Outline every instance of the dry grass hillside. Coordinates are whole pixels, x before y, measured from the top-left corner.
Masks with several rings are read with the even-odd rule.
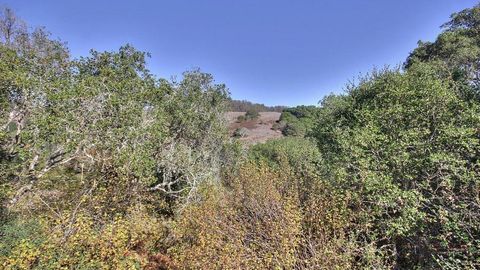
[[[277,112],[260,112],[260,116],[256,119],[241,122],[237,121],[238,116],[246,114],[243,112],[226,112],[226,118],[229,124],[229,130],[231,135],[238,128],[246,128],[248,131],[245,137],[239,139],[249,144],[254,144],[264,142],[270,139],[283,137],[280,131],[273,130],[272,127],[275,122],[279,120],[281,113]]]

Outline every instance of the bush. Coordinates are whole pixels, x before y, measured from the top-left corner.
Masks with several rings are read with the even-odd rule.
[[[479,107],[475,102],[463,101],[452,86],[456,84],[450,77],[444,78],[439,75],[444,73],[443,67],[427,64],[416,64],[409,67],[408,71],[388,70],[374,72],[371,77],[365,79],[358,85],[350,88],[347,98],[333,99],[326,103],[323,124],[318,126],[315,132],[333,184],[358,198],[351,209],[363,209],[355,212],[358,231],[362,236],[356,240],[366,255],[360,258],[359,266],[375,267],[394,265],[401,268],[442,268],[448,266],[455,268],[475,268],[480,251],[478,236],[480,232],[480,224],[469,218],[480,214],[480,207],[469,207],[470,203],[478,199],[480,174],[477,169],[480,144],[478,128],[480,124]]]
[[[279,121],[283,124],[282,131],[285,130],[283,134],[289,134],[285,136],[298,136],[302,137],[310,133],[318,121],[318,117],[321,111],[319,107],[313,106],[299,106],[291,108],[287,108],[283,110]]]
[[[279,121],[275,122],[272,126],[272,130],[278,131],[282,131],[286,124],[286,123],[282,121]]]
[[[257,119],[260,115],[260,113],[256,110],[251,109],[246,112],[245,116],[247,120],[253,120]]]
[[[253,109],[249,109],[244,115],[241,115],[237,117],[237,122],[241,123],[242,122],[253,120],[256,120],[260,115],[258,111]]]
[[[53,220],[41,219],[42,226],[36,224],[25,227],[22,223],[15,225],[19,232],[9,227],[1,231],[8,240],[0,246],[3,250],[0,254],[1,265],[6,269],[59,269],[65,267],[79,269],[134,269],[159,266],[153,259],[155,254],[158,258],[157,244],[164,235],[163,225],[159,220],[146,213],[142,207],[130,210],[126,216],[118,216],[100,228],[94,218],[84,213],[78,213],[74,216],[66,215],[60,219]]]
[[[290,122],[292,123],[287,123],[283,129],[282,128],[282,133],[284,136],[303,137],[305,136],[306,132],[306,130],[304,126],[301,122]]]
[[[233,136],[236,138],[242,138],[248,136],[248,129],[244,128],[245,127],[242,127],[238,128],[234,131]]]
[[[347,207],[349,201],[347,196],[336,191],[333,186],[321,180],[312,170],[290,167],[287,163],[277,167],[272,167],[260,162],[243,164],[237,174],[226,179],[222,188],[211,186],[203,188],[203,201],[188,206],[174,226],[175,244],[170,251],[177,264],[189,269],[278,269],[331,269],[337,267],[345,270],[353,265],[355,246],[349,242],[348,231],[351,225],[350,220],[351,215]],[[291,164],[299,164],[302,157],[293,155]],[[294,140],[289,140],[293,145]]]
[[[296,137],[289,137],[269,141],[251,146],[249,153],[249,158],[254,161],[260,163],[264,162],[272,167],[281,169],[281,166],[289,166],[295,171],[300,171],[308,169],[311,171],[319,168],[315,168],[321,162],[321,155],[316,146],[316,142],[311,139]]]
[[[189,269],[277,269],[292,269],[295,263],[295,253],[300,244],[301,225],[300,220],[301,211],[298,207],[290,190],[286,188],[286,175],[278,174],[266,168],[260,168],[255,165],[246,165],[240,170],[239,175],[230,180],[226,189],[206,188],[203,202],[188,206],[174,228],[177,244],[171,250],[177,264]]]
[[[246,121],[247,119],[245,115],[241,115],[237,117],[237,122],[241,123],[242,122]]]

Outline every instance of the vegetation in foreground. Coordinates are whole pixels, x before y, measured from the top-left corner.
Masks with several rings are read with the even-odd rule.
[[[228,93],[224,85],[214,83],[212,76],[196,70],[186,72],[178,83],[155,78],[145,66],[145,54],[128,45],[115,52],[93,52],[87,57],[71,59],[65,44],[51,39],[42,27],[30,32],[8,9],[4,11],[1,22],[0,69],[0,185],[0,264],[5,269],[363,269],[474,269],[480,267],[480,100],[479,95],[480,5],[453,15],[435,42],[421,44],[412,52],[403,68],[376,70],[355,85],[349,85],[345,94],[327,96],[318,108],[297,108],[285,111],[283,120],[298,121],[304,129],[299,135],[252,146],[248,151],[228,138],[222,115],[227,105]]]

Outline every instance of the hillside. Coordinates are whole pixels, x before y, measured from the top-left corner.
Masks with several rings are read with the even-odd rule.
[[[281,113],[277,112],[260,112],[260,116],[256,119],[240,122],[236,119],[241,115],[245,115],[245,112],[227,112],[225,115],[229,124],[229,131],[231,136],[237,128],[244,128],[248,129],[247,136],[238,139],[248,144],[254,144],[264,142],[270,139],[280,138],[283,137],[281,132],[277,130],[272,129],[273,124],[279,120]]]

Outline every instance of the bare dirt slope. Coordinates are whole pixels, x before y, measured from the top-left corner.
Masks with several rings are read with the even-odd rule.
[[[249,144],[254,144],[264,142],[270,139],[278,138],[282,137],[281,131],[272,130],[272,127],[275,122],[279,120],[281,113],[277,112],[260,112],[260,115],[258,119],[241,122],[237,122],[237,117],[246,113],[244,112],[227,112],[226,117],[229,124],[229,130],[231,135],[238,128],[244,127],[244,128],[248,129],[247,136],[239,139]]]

